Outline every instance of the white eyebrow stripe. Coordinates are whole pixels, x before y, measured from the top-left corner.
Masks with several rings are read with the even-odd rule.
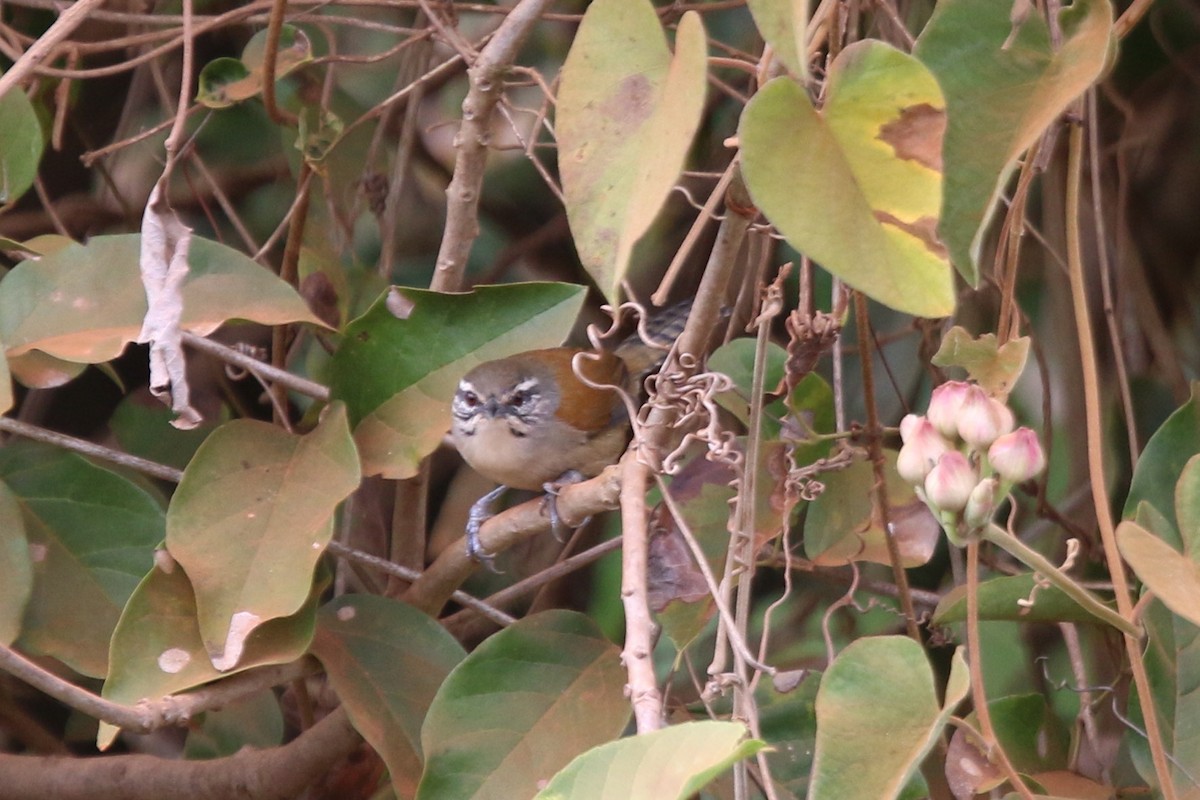
[[[531,390],[539,386],[539,380],[536,378],[529,378],[520,382],[514,387],[514,391],[521,392]]]
[[[459,383],[458,388],[458,392],[472,392],[478,394],[478,393],[473,384],[463,378]]]

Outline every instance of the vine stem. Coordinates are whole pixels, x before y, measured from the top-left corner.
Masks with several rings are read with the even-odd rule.
[[[905,619],[907,633],[919,646],[923,644],[903,562],[898,543],[892,533],[889,516],[886,473],[884,469],[885,461],[881,442],[883,430],[876,405],[872,363],[873,352],[870,346],[871,342],[866,297],[856,290],[853,295],[860,363],[863,381],[863,391],[868,419],[867,428],[867,442],[874,475],[874,511],[881,524],[902,611]]]
[[[985,740],[984,744],[989,758],[994,757],[1007,779],[1024,800],[1033,800],[1033,794],[1020,777],[996,735],[987,703],[986,688],[984,684],[979,623],[978,595],[979,585],[979,539],[973,539],[967,543],[966,569],[967,575],[967,638],[969,657],[969,671],[972,696],[980,731]]]
[[[1104,470],[1103,434],[1096,355],[1082,266],[1080,221],[1080,192],[1083,156],[1083,131],[1080,124],[1073,123],[1069,134],[1066,198],[1066,234],[1068,274],[1076,324],[1083,380],[1089,478],[1106,561],[1114,588],[1118,612],[1127,622],[1134,619],[1133,601],[1117,544]],[[1165,800],[1176,800],[1177,796],[1172,780],[1147,672],[1140,656],[1140,637],[1123,627],[1126,649],[1128,653],[1135,686],[1142,704],[1148,742],[1160,789]]]
[[[992,523],[983,530],[982,535],[984,539],[1001,548],[1052,583],[1055,587],[1061,590],[1091,614],[1116,628],[1126,635],[1137,638],[1141,630],[1126,617],[1114,611],[1063,572],[1043,556],[997,525]]]

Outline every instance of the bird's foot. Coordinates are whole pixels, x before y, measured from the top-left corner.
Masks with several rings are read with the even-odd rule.
[[[469,558],[482,564],[495,574],[500,572],[494,565],[494,555],[484,552],[479,536],[482,525],[494,515],[493,505],[500,496],[509,488],[502,485],[484,495],[471,506],[466,527],[466,549]]]
[[[558,542],[564,542],[563,532],[564,528],[560,515],[557,510],[557,498],[562,489],[566,486],[584,481],[585,476],[577,470],[569,470],[560,476],[556,481],[543,483],[543,489],[546,494],[543,500],[543,507],[550,520],[552,532]],[[581,527],[591,520],[590,515],[578,524],[576,528]]]

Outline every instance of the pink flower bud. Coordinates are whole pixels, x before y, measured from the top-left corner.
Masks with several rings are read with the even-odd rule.
[[[971,385],[959,409],[957,419],[957,431],[959,436],[973,448],[981,449],[986,448],[1000,436],[1010,430],[1013,423],[1012,415],[1003,404],[987,395],[979,386]]]
[[[927,497],[940,511],[958,512],[964,509],[980,479],[963,454],[952,449],[943,454],[925,479],[924,488]]]
[[[973,530],[980,529],[990,521],[995,511],[999,486],[997,480],[993,477],[989,477],[978,483],[971,493],[964,511],[964,519],[968,527]]]
[[[920,415],[910,413],[906,415],[899,424],[899,428],[902,440],[906,443],[910,442],[920,429],[927,422],[926,418]]]
[[[908,484],[921,485],[939,459],[949,448],[948,444],[927,419],[913,415],[907,415],[901,423],[901,432],[904,443],[897,458],[897,471]]]
[[[957,420],[960,409],[972,385],[962,381],[949,381],[935,388],[932,393],[927,414],[929,420],[942,435],[952,439],[958,436]]]
[[[1045,468],[1045,456],[1035,432],[1025,426],[996,439],[988,450],[988,460],[999,476],[1007,483],[1019,483],[1037,475]]]

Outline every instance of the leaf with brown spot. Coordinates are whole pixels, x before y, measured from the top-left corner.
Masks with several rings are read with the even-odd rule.
[[[955,299],[951,268],[936,233],[942,200],[939,156],[945,103],[935,77],[915,58],[879,41],[862,41],[845,48],[830,67],[824,107],[818,114],[803,88],[789,77],[776,78],[762,88],[745,108],[739,128],[744,179],[754,202],[795,248],[850,285],[896,310],[920,316],[939,317],[953,313]]]

